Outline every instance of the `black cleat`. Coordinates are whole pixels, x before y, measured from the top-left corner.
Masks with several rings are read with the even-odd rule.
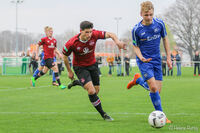
[[[82,86],[82,84],[78,81],[80,80],[73,80],[72,82],[68,84],[68,89],[72,89],[70,88],[77,85]]]
[[[103,116],[103,119],[106,121],[113,121],[114,119],[105,113]]]

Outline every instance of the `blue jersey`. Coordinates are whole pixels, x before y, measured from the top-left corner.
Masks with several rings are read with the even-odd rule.
[[[43,50],[41,54],[40,57],[41,55],[41,60],[45,59],[44,58],[44,52]]]
[[[41,59],[40,65],[43,66],[45,65],[44,56],[44,51],[42,51],[42,53],[40,55],[40,61]]]
[[[142,21],[140,22],[136,25],[135,26],[132,31],[133,45],[137,46],[139,47],[142,54],[144,58],[152,58],[151,64],[152,63],[154,63],[161,62],[160,49],[160,43],[161,37],[164,38],[167,34],[164,22],[160,19],[156,18],[153,18],[152,22],[153,23],[147,26],[146,26],[142,24]],[[137,62],[141,62],[138,57],[137,58]]]

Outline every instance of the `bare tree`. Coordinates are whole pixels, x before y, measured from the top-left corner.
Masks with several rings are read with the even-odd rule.
[[[1,38],[0,36],[0,43],[1,47],[0,52],[2,53],[11,52],[15,50],[15,46],[11,45],[13,43],[14,37],[13,33],[10,31],[2,31],[0,34]]]
[[[57,41],[57,46],[59,50],[62,50],[63,47],[67,41],[75,35],[78,33],[73,30],[68,30],[63,33],[64,34],[55,35],[55,37]]]
[[[199,27],[200,21],[200,15],[199,11],[200,7],[200,0],[176,0],[176,2],[170,7],[169,7],[167,12],[165,13],[164,18],[170,29],[173,33],[178,47],[180,47],[183,52],[187,52],[190,56],[190,60],[192,60],[193,53],[200,48],[200,25]]]

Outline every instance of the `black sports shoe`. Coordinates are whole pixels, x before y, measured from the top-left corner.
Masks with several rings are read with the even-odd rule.
[[[103,119],[107,121],[113,121],[114,119],[107,114],[106,113],[103,115]]]
[[[72,89],[70,88],[77,85],[82,86],[82,84],[78,81],[80,80],[73,80],[72,82],[68,84],[68,89]]]

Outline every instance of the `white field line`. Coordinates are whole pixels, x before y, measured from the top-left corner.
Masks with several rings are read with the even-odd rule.
[[[0,92],[3,92],[3,91],[16,91],[16,90],[33,89],[35,88],[37,89],[37,88],[45,88],[45,87],[48,87],[52,85],[48,85],[48,86],[39,86],[39,87],[24,87],[24,88],[12,88],[12,87],[5,87],[5,88],[4,87],[1,87],[1,88],[4,88],[4,89],[0,89]],[[6,89],[5,89],[6,88]]]
[[[21,115],[28,114],[43,115],[52,115],[56,114],[54,115],[61,114],[67,115],[74,114],[85,114],[90,115],[99,114],[96,112],[0,112],[0,115],[7,114],[23,114]],[[141,113],[125,112],[111,112],[108,114],[119,115],[140,115],[145,116],[143,115],[148,115],[151,113]],[[199,116],[200,114],[200,113],[195,113],[197,114],[193,113],[172,113],[174,114],[169,114],[167,115],[174,116]]]
[[[0,89],[10,89],[12,87],[0,87]]]

